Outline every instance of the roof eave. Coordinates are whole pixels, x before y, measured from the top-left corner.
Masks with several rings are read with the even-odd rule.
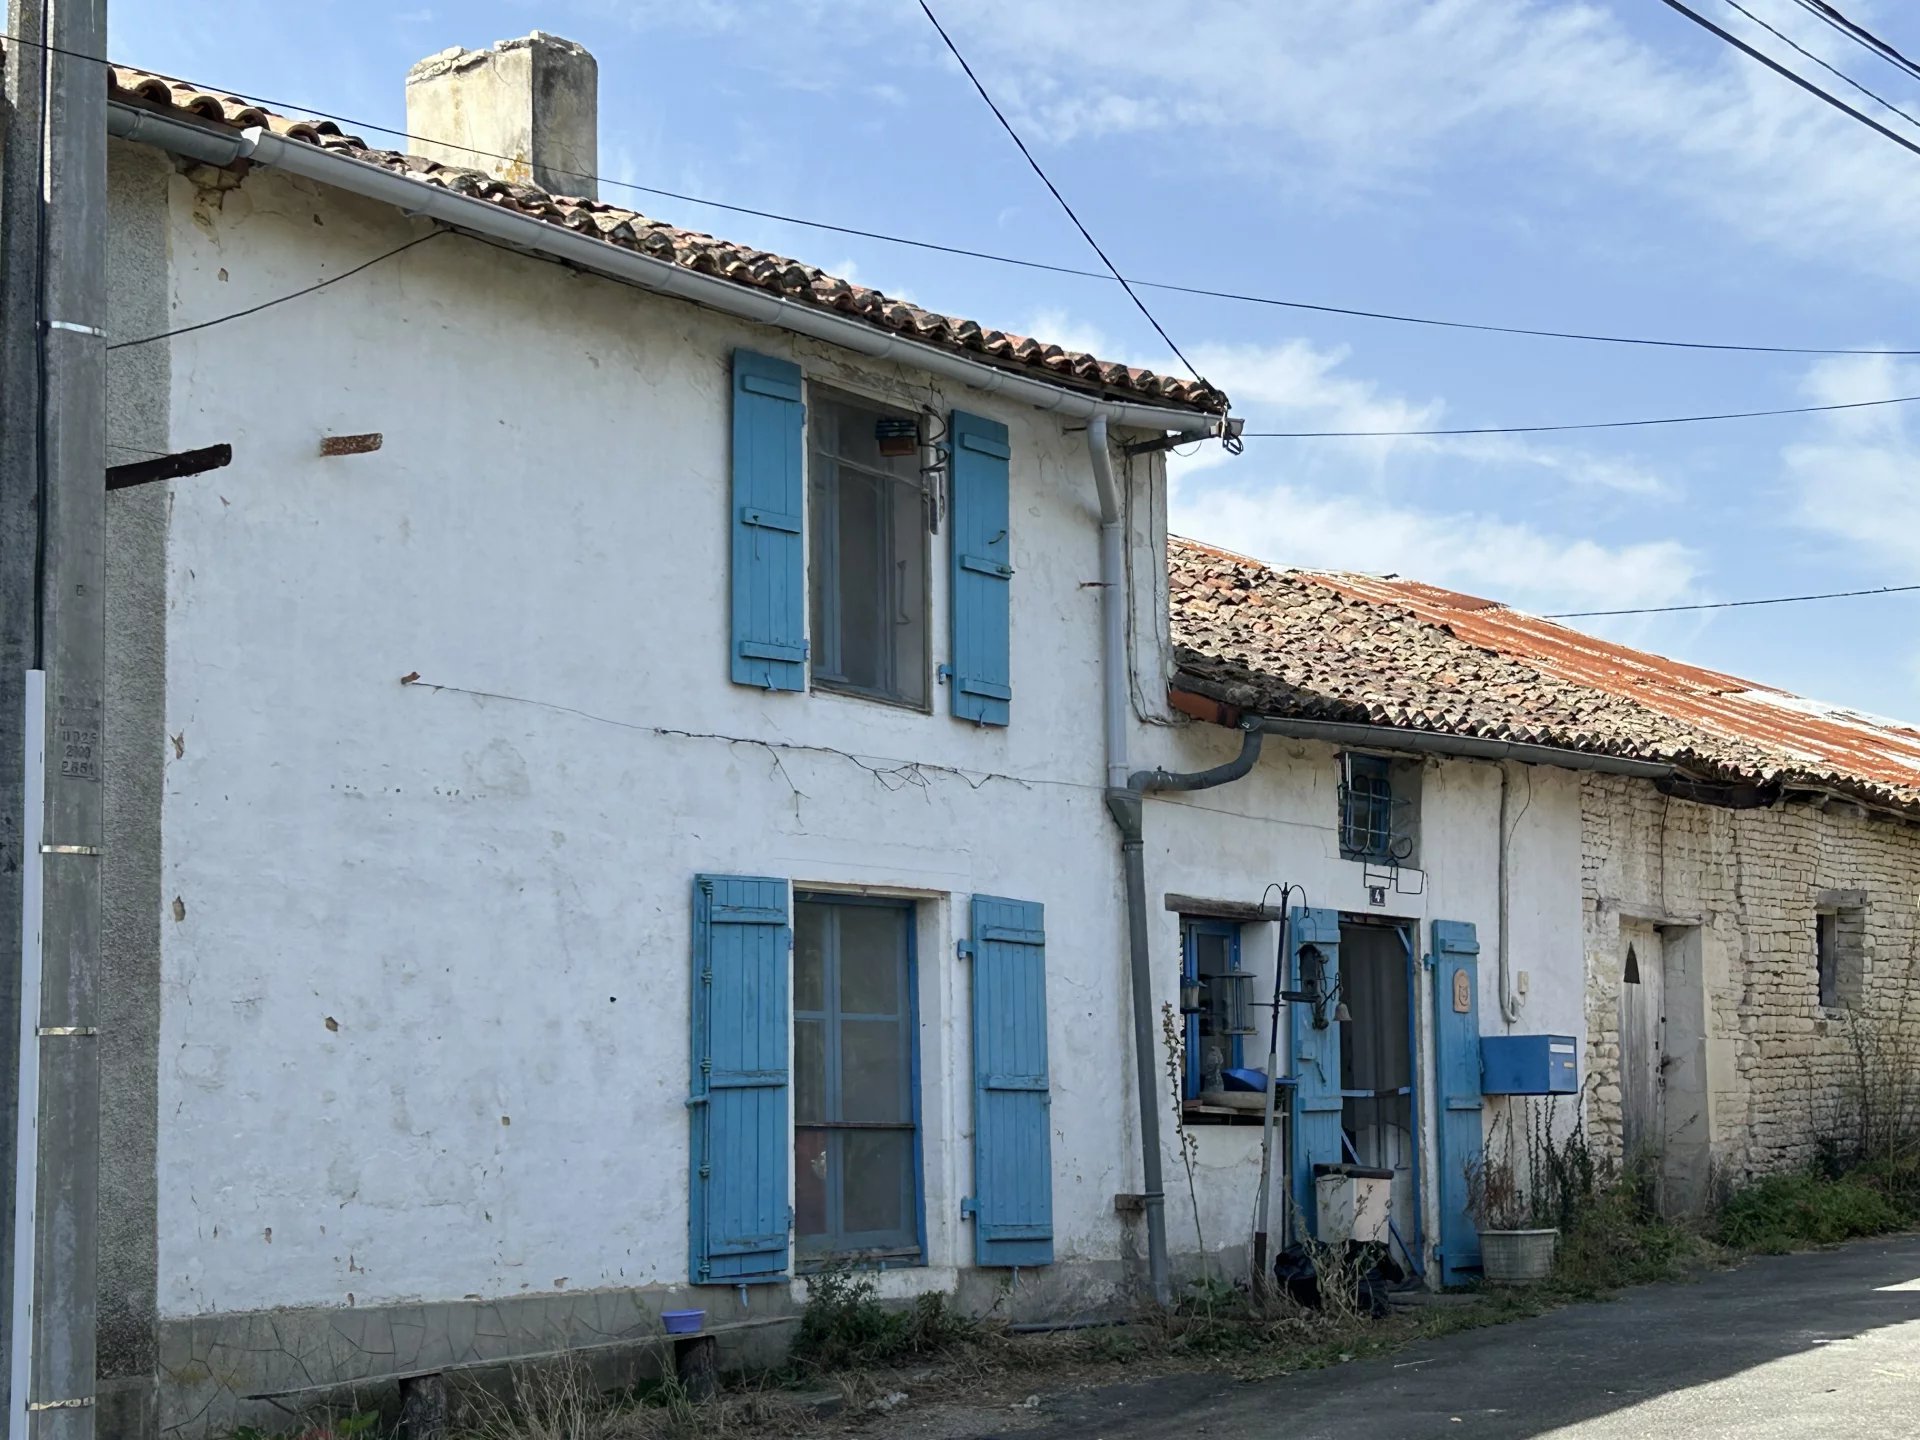
[[[1115,427],[1199,439],[1220,435],[1226,416],[1194,406],[1109,398],[1078,383],[1015,373],[988,357],[975,357],[876,326],[862,319],[797,301],[624,247],[419,180],[260,126],[234,132],[116,98],[109,103],[109,132],[217,166],[244,160],[295,174],[445,225],[653,292],[835,345],[875,359],[896,361],[949,378],[983,393],[996,394],[1077,420],[1103,416]]]

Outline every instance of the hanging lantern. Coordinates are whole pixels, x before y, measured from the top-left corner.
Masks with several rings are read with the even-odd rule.
[[[919,446],[919,435],[917,422],[911,418],[883,416],[875,421],[875,438],[879,454],[884,457],[903,457],[915,454]]]

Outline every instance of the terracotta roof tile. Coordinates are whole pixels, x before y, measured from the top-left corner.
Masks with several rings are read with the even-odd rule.
[[[974,321],[935,312],[850,283],[793,259],[677,227],[622,207],[576,197],[557,196],[528,184],[506,184],[484,173],[371,146],[327,120],[311,121],[278,116],[240,97],[214,94],[162,76],[122,66],[108,66],[111,97],[193,115],[217,125],[259,126],[424,183],[474,196],[657,258],[863,319],[882,329],[902,333],[944,349],[990,358],[1016,370],[1038,370],[1037,378],[1123,399],[1145,399],[1212,414],[1226,413],[1228,398],[1212,386],[1099,359],[982,327]]]
[[[1519,741],[1671,763],[1709,778],[1835,790],[1874,804],[1920,814],[1920,730],[1615,644],[1493,602],[1398,578],[1283,569],[1177,537],[1169,546],[1171,622],[1179,686],[1257,713],[1372,724]]]

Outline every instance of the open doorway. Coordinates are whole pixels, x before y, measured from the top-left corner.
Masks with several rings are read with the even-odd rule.
[[[1409,1269],[1419,1269],[1418,1105],[1416,1096],[1412,945],[1403,925],[1342,917],[1339,953],[1340,993],[1350,1018],[1341,1023],[1341,1116],[1348,1156],[1358,1165],[1391,1172],[1391,1217],[1396,1235],[1392,1259]]]

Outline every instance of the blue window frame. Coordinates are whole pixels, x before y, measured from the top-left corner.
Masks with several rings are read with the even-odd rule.
[[[794,905],[795,1242],[799,1269],[818,1268],[828,1263],[915,1264],[924,1262],[918,1082],[913,905],[909,902],[802,892]]]
[[[1343,858],[1385,861],[1393,858],[1393,797],[1389,761],[1383,757],[1351,754],[1342,756],[1343,779],[1340,791],[1340,846]]]
[[[1248,984],[1251,978],[1241,969],[1241,926],[1235,922],[1199,917],[1182,917],[1182,1006],[1187,1050],[1182,1099],[1195,1100],[1205,1091],[1224,1088],[1218,1072],[1244,1064],[1243,1037],[1251,1031]]]

